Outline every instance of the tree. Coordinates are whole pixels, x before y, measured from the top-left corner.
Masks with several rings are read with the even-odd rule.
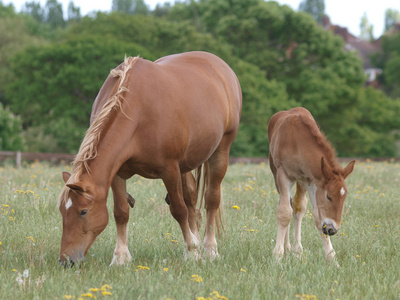
[[[133,43],[124,42],[111,37],[105,38],[99,35],[88,36],[84,35],[77,36],[73,35],[65,41],[42,47],[31,47],[16,55],[12,60],[12,67],[14,76],[12,81],[7,87],[6,96],[10,108],[21,115],[23,122],[24,129],[31,133],[30,139],[42,140],[41,146],[35,141],[36,150],[44,151],[76,152],[84,132],[87,129],[92,105],[95,98],[109,71],[121,63],[125,55],[148,54],[145,49]],[[44,144],[47,140],[50,144]]]
[[[395,24],[399,22],[400,22],[400,12],[396,10],[391,9],[387,9],[385,12],[385,32],[389,31],[393,26]]]
[[[375,120],[375,116],[367,109],[368,106],[360,95],[364,95],[373,101],[380,98],[364,92],[364,76],[361,59],[354,53],[345,50],[343,40],[318,26],[310,16],[295,12],[287,6],[279,6],[276,2],[229,0],[206,0],[199,2],[193,2],[173,6],[168,17],[171,20],[192,22],[200,30],[212,33],[214,37],[228,43],[236,56],[260,68],[268,82],[273,81],[283,87],[280,108],[286,105],[292,107],[296,105],[305,107],[310,110],[325,133],[335,146],[339,155],[368,155],[380,153],[394,153],[395,139],[392,130],[387,127],[382,131],[373,127],[373,122],[363,122],[362,126],[357,123],[367,119]],[[253,124],[252,119],[258,120],[258,113],[266,103],[252,98],[244,93],[243,115],[239,135],[246,129],[246,134],[238,139],[246,141],[247,135],[251,136],[251,132],[261,135],[265,131],[258,121]],[[271,115],[270,110],[263,110],[265,124]],[[380,149],[372,150],[377,141],[385,141],[387,144],[380,144]],[[392,116],[386,120],[392,129],[395,121]],[[379,102],[385,108],[390,107],[386,98]],[[261,93],[270,102],[271,92]],[[266,153],[257,148],[258,156]],[[362,104],[366,108],[360,113],[359,108]],[[272,112],[276,112],[279,106],[274,106]],[[248,84],[244,83],[244,90],[248,89]],[[250,139],[250,143],[257,144],[255,140]]]
[[[71,1],[70,0],[68,7],[68,21],[79,21],[81,18],[80,8],[75,6],[73,2]]]
[[[32,1],[30,2],[26,2],[22,8],[22,12],[33,17],[37,22],[42,22],[42,23],[46,22],[46,17],[44,9],[41,7],[40,2],[36,2]]]
[[[367,16],[365,11],[360,22],[360,38],[366,41],[372,41],[374,40],[373,33],[373,25],[369,23],[368,17]]]
[[[45,8],[46,14],[46,22],[52,26],[55,27],[63,27],[65,24],[63,13],[63,11],[62,4],[60,3],[56,0],[47,0]]]
[[[14,6],[11,4],[10,4],[6,6],[0,1],[0,18],[9,17],[15,16],[16,15]]]
[[[299,6],[299,10],[307,13],[313,16],[313,17],[317,22],[321,24],[322,22],[323,17],[325,14],[325,5],[324,0],[302,0],[302,1]]]
[[[8,110],[10,109],[5,109],[0,102],[0,150],[2,151],[6,150],[7,151],[19,151],[24,150],[24,146],[22,132],[22,124],[21,119]]]
[[[149,10],[144,0],[113,0],[112,5],[112,11],[116,11],[129,14],[136,14],[147,15],[149,14]]]

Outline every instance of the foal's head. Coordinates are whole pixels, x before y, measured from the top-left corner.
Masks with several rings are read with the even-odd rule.
[[[71,176],[68,172],[63,172],[63,179],[66,184],[60,196],[60,204],[59,209],[63,219],[63,229],[59,261],[64,265],[73,264],[83,261],[90,247],[93,243],[96,237],[104,230],[108,223],[108,211],[106,205],[106,196],[95,194],[98,193],[90,182],[83,180],[76,182],[68,182]]]
[[[347,191],[344,180],[353,170],[355,161],[351,161],[344,169],[337,168],[333,169],[326,163],[322,157],[321,162],[322,179],[317,186],[316,195],[317,206],[319,213],[319,219],[315,220],[317,227],[321,228],[323,233],[326,235],[335,235],[339,228],[345,199],[347,195]]]

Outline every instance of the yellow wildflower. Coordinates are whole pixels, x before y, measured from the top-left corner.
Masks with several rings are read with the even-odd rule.
[[[239,270],[245,273],[248,272],[244,269],[242,268]]]
[[[85,298],[85,297],[89,298],[93,298],[93,295],[90,293],[84,293],[80,295],[82,296],[81,297]]]
[[[73,298],[72,297],[71,295],[70,295],[64,295],[64,298],[68,300]]]
[[[203,280],[201,276],[197,275],[192,275],[191,278],[192,276],[191,280],[197,282],[203,282]]]
[[[360,255],[356,255],[356,258],[360,258],[361,256]]]
[[[140,265],[138,265],[136,269],[135,270],[135,271],[142,270],[149,270],[149,267]]]
[[[112,293],[107,291],[103,291],[102,294],[104,296],[108,296],[112,295]]]
[[[107,284],[104,284],[101,288],[101,290],[110,289],[112,289],[112,287]]]
[[[380,227],[378,226],[380,225],[375,225],[376,228]]]
[[[238,210],[241,208],[239,206],[235,205],[231,207]]]
[[[99,291],[99,288],[90,288],[89,291],[91,292],[95,292]]]
[[[168,268],[166,268],[162,269],[166,272],[168,272]]]

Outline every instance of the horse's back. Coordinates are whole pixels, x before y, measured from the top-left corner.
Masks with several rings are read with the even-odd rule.
[[[307,109],[301,107],[297,107],[286,111],[280,111],[272,116],[268,124],[268,137],[270,149],[269,153],[271,160],[279,163],[286,160],[293,160],[294,157],[299,156],[307,156],[307,148],[313,147],[314,139],[309,131],[315,127],[318,131],[318,128],[312,115]]]
[[[237,133],[240,119],[242,100],[240,85],[236,76],[232,70],[223,60],[212,54],[204,52],[189,52],[164,57],[154,62],[143,59],[137,58],[127,72],[121,104],[121,110],[116,122],[125,122],[124,125],[110,124],[116,128],[114,132],[119,132],[120,137],[130,137],[130,141],[126,151],[131,164],[143,163],[149,165],[154,169],[163,164],[168,160],[178,161],[184,171],[195,168],[208,159],[224,140],[224,144],[229,148]],[[93,107],[96,110],[106,103],[107,95],[113,94],[109,90],[117,90],[113,85],[118,85],[121,80],[116,80],[110,74],[103,86]],[[96,115],[99,111],[93,111],[91,115]]]

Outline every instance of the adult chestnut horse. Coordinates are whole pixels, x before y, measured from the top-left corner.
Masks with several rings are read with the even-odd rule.
[[[196,183],[191,171],[207,165],[208,172],[202,172],[207,187],[205,193],[206,223],[204,241],[204,249],[213,257],[218,255],[215,234],[216,215],[220,204],[220,187],[228,166],[229,152],[238,130],[242,103],[241,89],[237,77],[229,66],[215,55],[204,52],[189,52],[164,57],[152,62],[138,57],[125,59],[124,63],[110,72],[93,105],[91,123],[74,162],[72,174],[63,172],[65,185],[60,195],[59,207],[63,220],[63,229],[59,261],[64,264],[69,260],[73,263],[83,260],[95,239],[104,229],[108,223],[107,196],[111,185],[114,201],[114,215],[117,227],[117,242],[111,264],[122,264],[131,260],[128,245],[127,223],[129,218],[128,200],[133,200],[126,192],[126,180],[136,174],[150,179],[161,178],[167,190],[171,213],[180,225],[187,248],[196,258],[200,238],[196,224]]]
[[[300,256],[303,250],[301,243],[301,224],[306,208],[307,203],[306,192],[308,191],[313,208],[314,221],[321,235],[326,257],[330,261],[335,255],[329,236],[334,235],[339,229],[343,207],[347,192],[344,180],[353,170],[355,161],[351,161],[343,170],[336,161],[334,151],[325,137],[320,131],[311,113],[304,108],[298,107],[287,111],[281,111],[272,116],[268,125],[268,138],[270,146],[269,158],[271,170],[274,176],[276,187],[280,195],[279,204],[277,213],[278,231],[274,254],[279,258],[284,254],[284,245],[286,251],[290,251],[289,232],[289,227],[292,215],[294,216],[294,252]],[[291,188],[297,182],[295,197],[291,199]]]

